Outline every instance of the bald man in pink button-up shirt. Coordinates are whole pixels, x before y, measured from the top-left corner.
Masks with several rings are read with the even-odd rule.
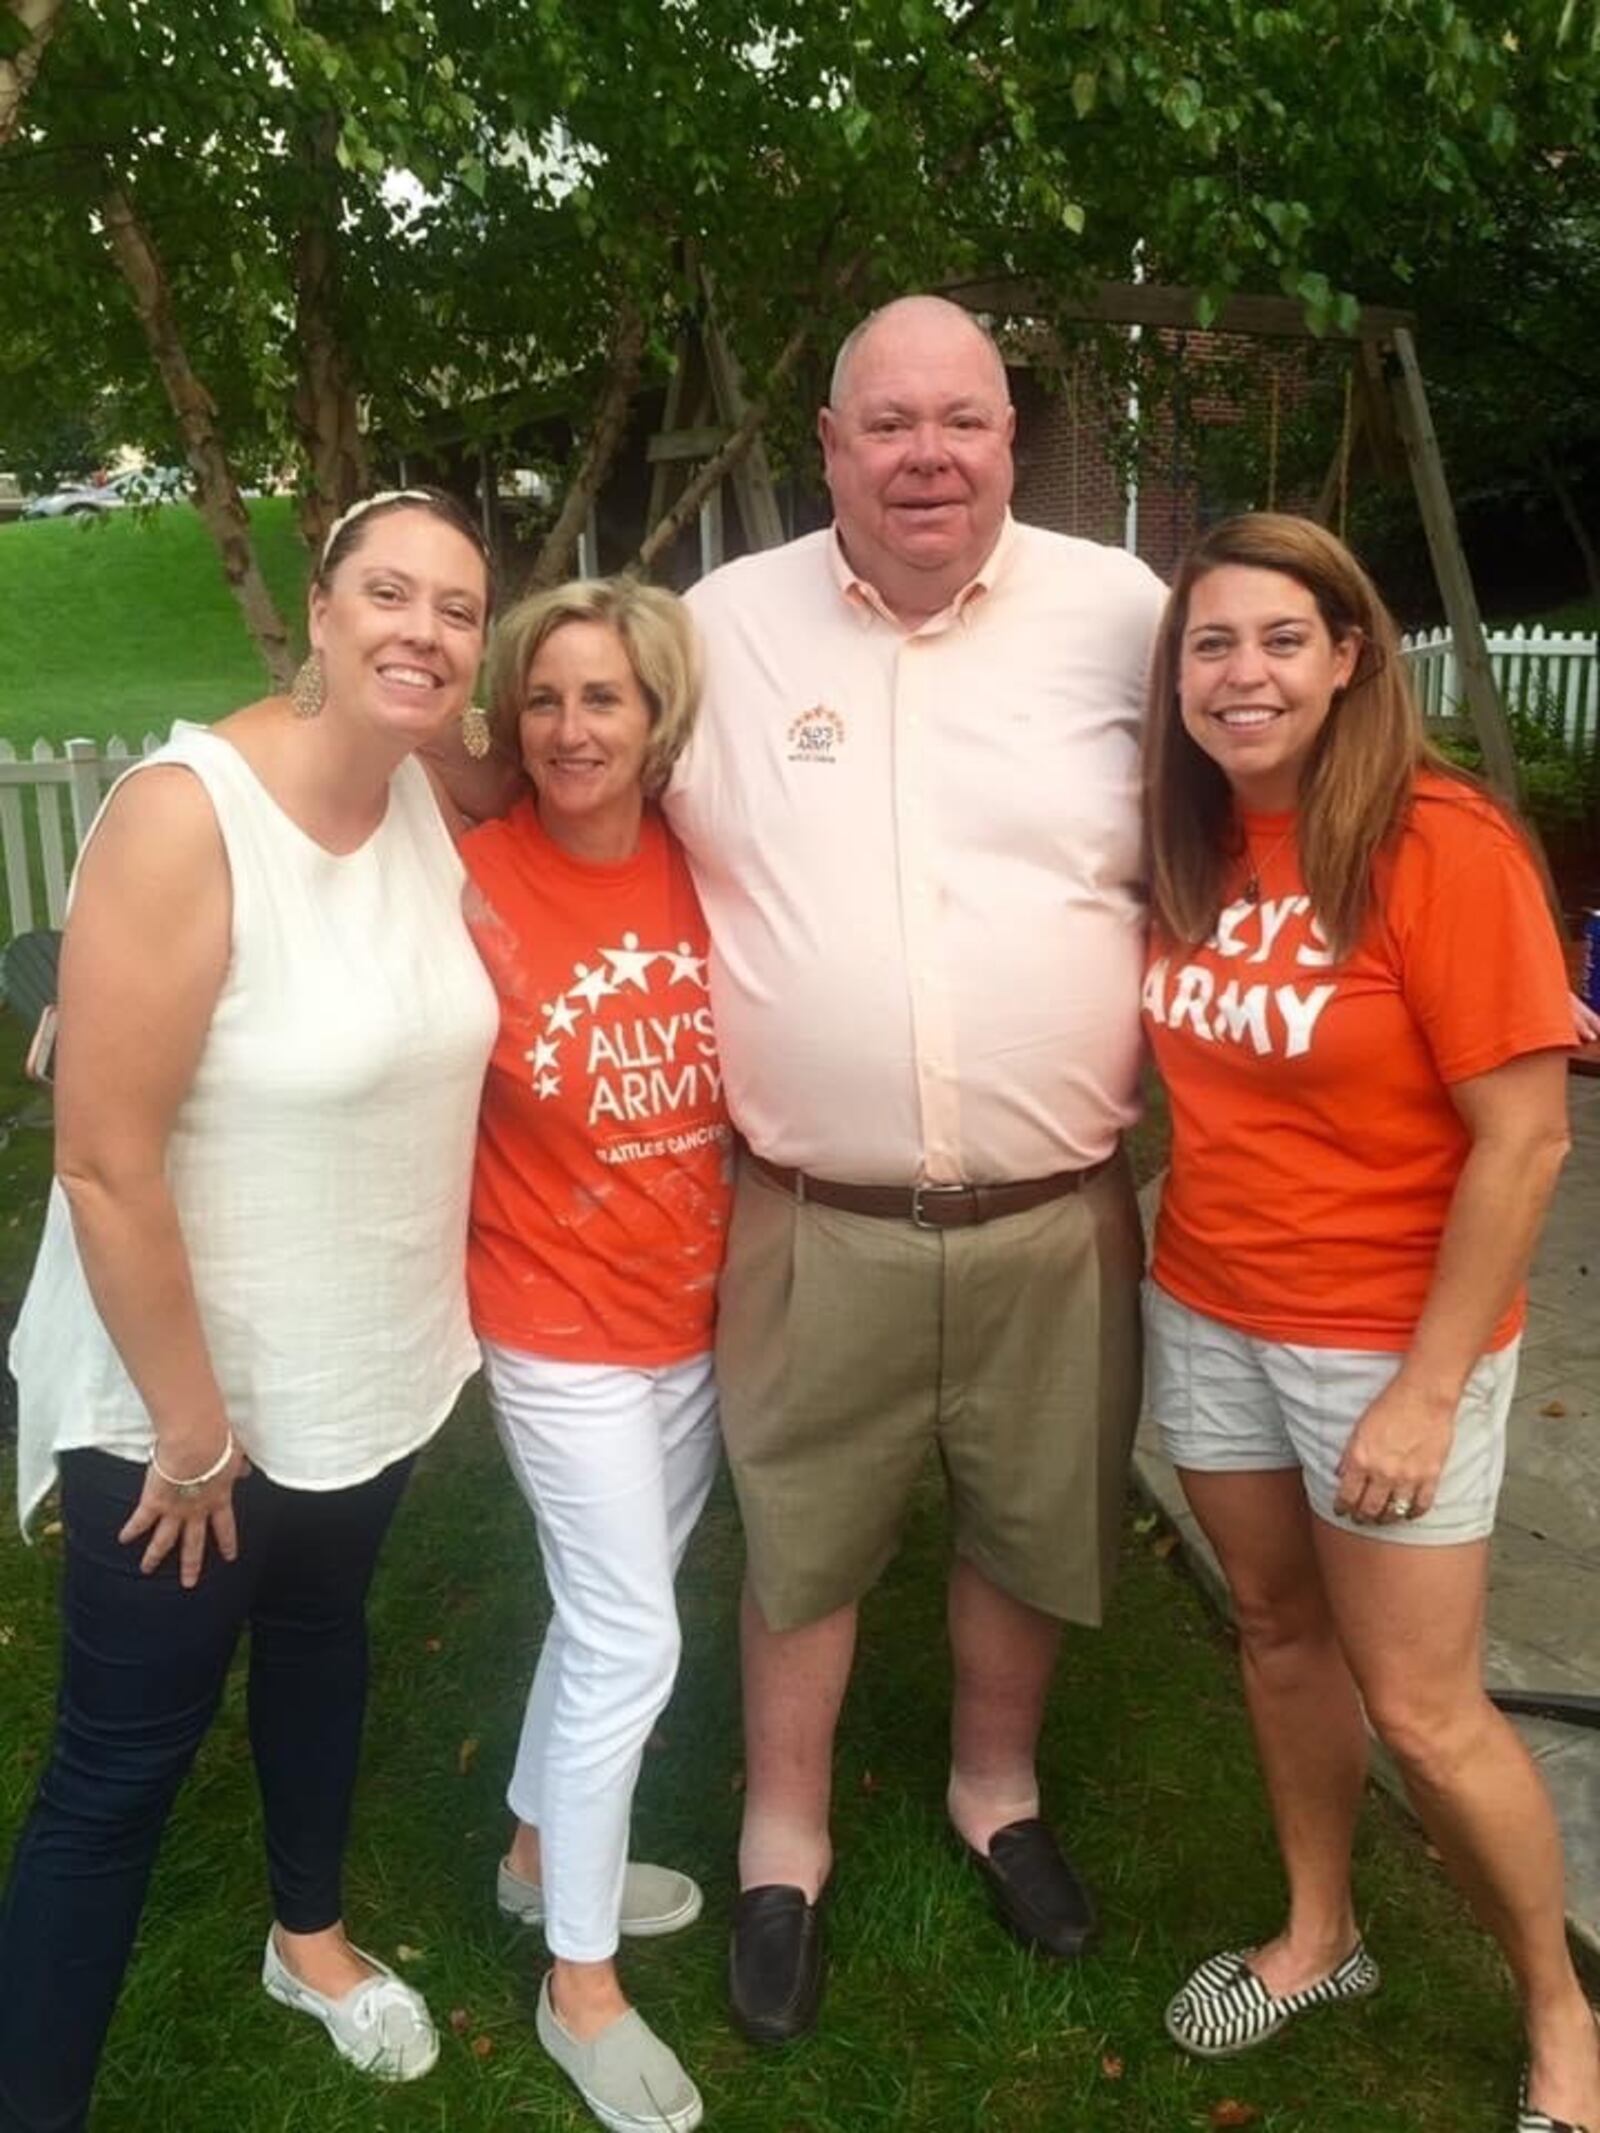
[[[1008,1926],[1049,1954],[1075,1956],[1094,1931],[1093,1903],[1040,1817],[1034,1755],[1062,1620],[1097,1621],[1109,1582],[1137,1398],[1137,1223],[1118,1138],[1135,1115],[1143,923],[1137,749],[1142,692],[1163,589],[1135,558],[1011,521],[1013,411],[1001,358],[969,315],[935,298],[909,298],[874,315],[844,344],[820,427],[836,526],[718,571],[689,596],[707,650],[705,709],[666,804],[692,860],[713,935],[712,987],[730,1106],[748,1145],[722,1292],[719,1365],[725,1429],[750,1552],[742,1628],[748,1765],[729,1985],[736,2020],[758,2042],[800,2035],[815,2019],[823,1979],[819,1898],[832,1866],[828,1816],[834,1726],[853,1657],[856,1603],[892,1552],[908,1493],[933,1444],[948,1475],[957,1548],[949,1602],[955,1681],[948,1811]]]

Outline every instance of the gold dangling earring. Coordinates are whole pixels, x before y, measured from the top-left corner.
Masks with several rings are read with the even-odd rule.
[[[289,692],[295,716],[301,719],[313,719],[321,713],[326,699],[326,677],[321,651],[314,648],[296,672]]]
[[[483,760],[491,752],[492,738],[488,716],[481,706],[469,703],[461,715],[461,739],[467,754],[475,760]]]

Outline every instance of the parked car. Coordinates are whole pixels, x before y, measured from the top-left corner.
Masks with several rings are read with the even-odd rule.
[[[28,502],[21,514],[24,519],[97,516],[126,506],[173,500],[185,494],[186,478],[182,469],[167,467],[129,469],[102,482],[74,482]]]

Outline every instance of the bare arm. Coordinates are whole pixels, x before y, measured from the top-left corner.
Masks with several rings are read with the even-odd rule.
[[[166,1176],[165,1155],[173,1121],[194,1074],[227,967],[231,916],[230,883],[219,832],[204,793],[191,773],[165,766],[142,772],[117,794],[85,855],[62,952],[56,1161],[89,1288],[103,1322],[153,1421],[158,1459],[168,1473],[185,1478],[209,1468],[227,1442],[228,1420],[207,1351],[183,1238]],[[143,1563],[148,1571],[177,1545],[183,1583],[195,1583],[210,1529],[225,1557],[236,1552],[230,1490],[243,1461],[237,1457],[216,1480],[194,1497],[179,1495],[152,1471],[122,1539],[150,1536]]]
[[[1410,1499],[1418,1516],[1427,1510],[1451,1444],[1455,1411],[1468,1377],[1527,1268],[1569,1141],[1565,1108],[1566,1054],[1548,1051],[1527,1055],[1450,1087],[1450,1093],[1473,1143],[1453,1195],[1426,1303],[1398,1375],[1361,1417],[1341,1460],[1338,1510],[1363,1519],[1378,1519],[1391,1494]]]

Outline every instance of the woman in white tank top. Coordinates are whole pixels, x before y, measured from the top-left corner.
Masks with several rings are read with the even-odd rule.
[[[294,686],[207,729],[187,728],[119,783],[81,857],[62,957],[56,1188],[11,1353],[20,1393],[18,1505],[25,1525],[58,1473],[66,1537],[62,1692],[53,1753],[16,1849],[0,1925],[0,2133],[80,2127],[168,1809],[213,1714],[240,1629],[251,1627],[250,1731],[263,1802],[274,1916],[262,1967],[268,1993],[323,2022],[341,2053],[383,2079],[410,2079],[432,2066],[438,2042],[421,1997],[348,1941],[342,1921],[340,1870],[365,1701],[365,1588],[415,1453],[443,1420],[476,1362],[462,1275],[473,1136],[496,1004],[460,917],[462,870],[414,751],[468,706],[490,604],[488,554],[469,517],[439,491],[403,491],[355,507],[330,535],[310,595],[311,656]]]

